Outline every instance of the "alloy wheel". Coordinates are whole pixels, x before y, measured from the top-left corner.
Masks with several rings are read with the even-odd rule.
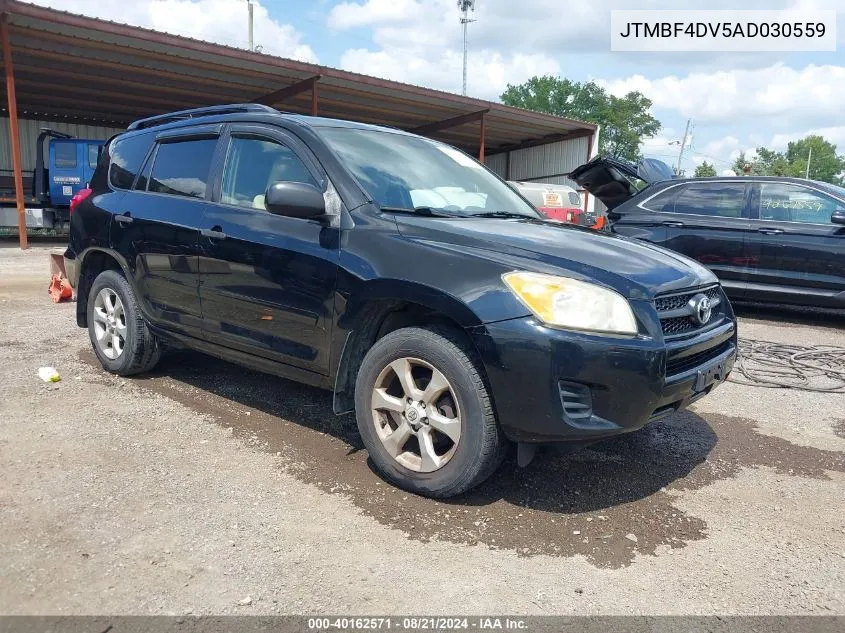
[[[115,291],[110,288],[103,288],[97,295],[94,302],[93,317],[93,323],[97,348],[106,358],[114,360],[120,357],[124,350],[126,343],[127,329],[125,309],[121,300]]]
[[[377,434],[387,452],[401,465],[413,471],[425,473],[438,470],[447,464],[453,456],[460,440],[462,425],[461,414],[456,396],[451,384],[441,372],[428,362],[415,358],[404,357],[393,361],[380,372],[372,393],[371,406]]]

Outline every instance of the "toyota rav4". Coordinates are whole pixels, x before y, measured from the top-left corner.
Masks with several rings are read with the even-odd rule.
[[[339,120],[284,114],[260,105],[234,105],[179,112],[139,121],[108,142],[88,188],[75,197],[65,265],[77,290],[77,323],[88,330],[95,353],[106,371],[125,376],[150,370],[167,348],[185,347],[332,391],[335,413],[355,412],[362,441],[378,471],[393,484],[423,495],[447,498],[479,484],[496,469],[509,446],[517,443],[517,462],[527,464],[540,442],[583,444],[634,430],[682,408],[713,390],[730,372],[736,353],[736,322],[730,305],[713,273],[688,258],[642,242],[549,220],[489,169],[452,146],[401,131]],[[282,388],[268,379],[266,390]]]

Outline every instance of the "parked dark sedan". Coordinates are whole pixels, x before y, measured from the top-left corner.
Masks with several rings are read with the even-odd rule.
[[[666,164],[651,160],[637,166],[612,159],[596,159],[572,172],[572,179],[599,198],[607,207],[611,231],[658,244],[696,259],[716,273],[729,296],[734,299],[845,309],[845,188],[810,180],[781,177],[737,177],[673,179]]]

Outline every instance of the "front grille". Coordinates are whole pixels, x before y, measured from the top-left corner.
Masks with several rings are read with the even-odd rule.
[[[693,331],[701,327],[689,317],[676,317],[667,319],[661,321],[662,328],[665,335],[674,335],[681,334]]]
[[[670,310],[677,309],[685,307],[691,298],[700,292],[706,295],[712,300],[720,298],[720,291],[718,286],[714,286],[701,291],[692,291],[680,294],[658,297],[655,300],[655,306],[658,312],[664,312]]]
[[[725,313],[725,298],[719,286],[715,285],[706,288],[690,290],[656,297],[655,303],[664,336],[669,337],[688,335],[708,328],[722,321]],[[694,315],[694,309],[689,303],[697,294],[703,294],[709,298],[711,302],[712,313],[708,323],[700,324]]]
[[[667,360],[667,367],[666,372],[668,376],[671,376],[685,372],[703,364],[729,350],[733,344],[729,339],[720,344],[700,352],[683,357],[671,359]]]

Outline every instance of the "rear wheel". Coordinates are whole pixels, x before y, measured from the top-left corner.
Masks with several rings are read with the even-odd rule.
[[[132,375],[152,369],[159,360],[161,353],[160,345],[143,320],[133,290],[121,273],[115,270],[108,270],[99,274],[92,284],[88,297],[87,316],[89,335],[94,350],[104,369],[112,373],[123,375]]]
[[[359,430],[375,466],[384,477],[401,488],[431,497],[447,497],[457,495],[477,485],[492,474],[504,455],[506,441],[500,434],[487,388],[471,349],[460,337],[447,328],[404,328],[393,332],[376,342],[363,361],[356,382],[356,412]]]

